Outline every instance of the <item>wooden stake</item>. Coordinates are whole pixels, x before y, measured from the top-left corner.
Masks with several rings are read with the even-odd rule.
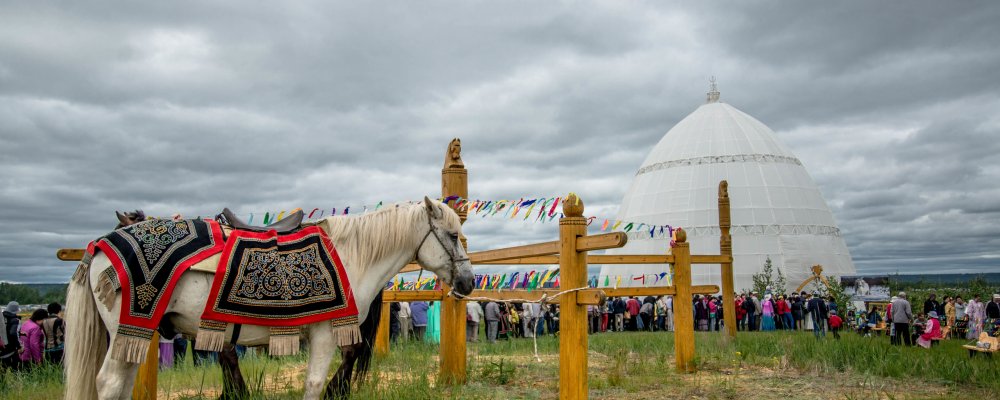
[[[458,384],[464,384],[467,378],[466,365],[466,302],[447,295],[442,301],[441,313],[440,372],[440,379],[441,383]],[[461,158],[461,148],[460,141],[456,137],[449,145],[442,171],[442,196],[446,198],[450,196],[458,196],[462,198],[468,198],[468,175]],[[456,210],[462,222],[466,220],[467,212],[463,210]],[[447,284],[442,284],[443,293],[448,293],[450,289]],[[466,239],[464,235],[460,239],[467,250]],[[448,203],[454,208],[457,201]]]
[[[155,400],[157,397],[157,386],[159,361],[158,357],[159,341],[160,336],[158,332],[154,331],[146,357],[146,361],[142,364],[138,370],[131,397],[135,400]],[[73,397],[68,395],[67,398]]]
[[[729,262],[720,263],[721,271],[723,302],[723,320],[726,333],[725,337],[731,338],[735,338],[737,331],[737,326],[735,314],[735,300],[734,277],[732,258],[732,243],[730,233],[731,224],[730,207],[730,200],[728,194],[728,182],[724,180],[719,183],[718,203],[720,234],[720,253],[724,256],[729,256]]]
[[[672,251],[675,260],[674,267],[674,283],[677,293],[674,301],[675,355],[676,367],[679,372],[695,372],[695,367],[693,363],[695,350],[693,324],[693,310],[691,290],[691,274],[690,251],[689,245],[686,241],[686,232],[679,228],[676,232],[676,239]]]
[[[389,351],[390,339],[389,325],[390,325],[390,304],[383,304],[380,314],[379,328],[376,334],[374,350],[375,355],[379,356],[383,356],[387,355]]]
[[[587,374],[588,354],[587,317],[586,306],[578,304],[578,292],[571,292],[560,296],[560,327],[559,331],[560,347],[560,373],[559,377],[560,391],[560,399],[588,399],[588,383]],[[584,206],[575,195],[570,195],[563,203],[564,218],[560,219],[560,271],[561,291],[587,286],[587,266],[586,253],[578,250],[578,239],[587,235],[586,219],[582,217]]]

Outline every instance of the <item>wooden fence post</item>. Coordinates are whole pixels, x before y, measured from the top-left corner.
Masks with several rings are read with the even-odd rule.
[[[587,365],[588,361],[588,336],[587,327],[588,321],[586,306],[578,304],[578,292],[571,292],[562,295],[560,299],[560,326],[559,330],[560,368],[559,380],[560,384],[560,399],[588,399]],[[577,251],[577,238],[587,235],[586,220],[583,216],[584,205],[574,193],[563,201],[563,217],[560,221],[560,291],[587,286],[587,269],[586,252]]]
[[[676,294],[674,303],[675,353],[676,368],[680,372],[694,372],[695,368],[693,362],[695,349],[694,345],[693,316],[693,310],[691,288],[691,264],[689,243],[686,242],[686,232],[679,228],[676,232],[676,239],[672,249],[672,253],[674,257],[674,283]]]
[[[725,337],[735,338],[737,330],[735,303],[735,298],[733,262],[720,264],[721,272],[723,299],[724,326],[726,333]],[[728,181],[722,180],[719,185],[718,203],[720,234],[720,254],[732,257],[732,243],[730,233],[731,224],[730,201],[728,194]]]
[[[466,383],[466,302],[450,296],[445,296],[442,301],[441,314],[440,371],[440,380],[445,383],[462,384]],[[463,199],[468,198],[468,175],[461,158],[461,147],[460,140],[456,138],[451,141],[447,150],[442,175],[442,196],[446,198],[450,196],[457,196]],[[467,212],[461,209],[456,209],[462,222],[466,220]],[[446,284],[442,284],[443,293],[448,293],[450,289]],[[459,239],[467,249],[466,239],[464,235]],[[458,201],[448,202],[454,209]]]
[[[146,357],[146,361],[142,364],[138,370],[132,393],[132,399],[137,400],[155,400],[157,397],[157,389],[159,358],[159,332],[154,331]],[[70,394],[67,393],[67,398],[71,398]]]
[[[390,304],[382,304],[380,315],[379,329],[376,334],[374,350],[375,355],[379,356],[383,356],[387,355],[389,351],[390,333],[389,329],[390,321]]]

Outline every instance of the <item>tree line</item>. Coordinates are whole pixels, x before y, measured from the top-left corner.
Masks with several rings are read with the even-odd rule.
[[[0,307],[4,306],[11,301],[16,301],[20,304],[47,304],[57,302],[65,305],[67,284],[46,284],[42,285],[34,284],[17,284],[0,282]]]

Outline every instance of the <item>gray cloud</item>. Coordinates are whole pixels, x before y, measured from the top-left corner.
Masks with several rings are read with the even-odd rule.
[[[214,3],[45,5],[7,2],[0,21],[0,280],[45,282],[66,281],[73,266],[54,259],[55,249],[80,246],[114,226],[113,210],[141,208],[154,215],[208,216],[227,206],[244,213],[403,201],[437,194],[442,153],[451,137],[462,137],[473,197],[512,198],[580,192],[590,213],[612,217],[641,160],[666,131],[702,102],[708,76],[719,76],[723,99],[770,125],[806,165],[831,206],[861,272],[988,271],[997,267],[1000,207],[996,206],[1000,125],[1000,50],[995,49],[1000,8],[990,2],[957,4],[933,2],[799,4],[760,2],[664,5],[601,2],[575,7],[549,3],[273,4]],[[473,250],[554,239],[555,225],[473,218],[465,228]]]

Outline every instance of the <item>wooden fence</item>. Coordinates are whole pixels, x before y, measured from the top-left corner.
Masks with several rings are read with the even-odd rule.
[[[730,207],[726,180],[719,183],[720,255],[692,255],[683,230],[677,232],[674,246],[662,255],[588,255],[588,251],[619,248],[626,244],[627,236],[620,232],[588,236],[583,202],[573,194],[563,200],[563,216],[560,220],[559,240],[555,241],[469,253],[473,265],[559,265],[561,289],[515,290],[475,290],[469,297],[494,299],[498,301],[517,299],[536,301],[564,292],[558,299],[560,306],[560,399],[585,399],[588,395],[587,369],[588,343],[586,306],[599,304],[608,297],[662,295],[674,295],[675,359],[678,371],[694,372],[694,327],[692,299],[693,294],[715,294],[721,289],[714,285],[691,286],[691,264],[720,264],[721,270],[725,332],[727,337],[736,337],[734,285],[733,281]],[[465,301],[449,295],[449,288],[444,284],[441,290],[383,291],[383,302],[414,301],[442,301],[439,379],[443,382],[462,384],[467,380],[465,331],[466,317]],[[589,288],[587,284],[587,268],[591,264],[673,264],[674,286],[611,288]],[[467,172],[462,161],[450,165],[447,160],[442,173],[442,197],[467,198]],[[389,307],[383,307],[375,349],[377,355],[389,352]],[[402,272],[419,271],[419,266],[410,263]],[[455,208],[464,223],[468,215],[463,208]]]

